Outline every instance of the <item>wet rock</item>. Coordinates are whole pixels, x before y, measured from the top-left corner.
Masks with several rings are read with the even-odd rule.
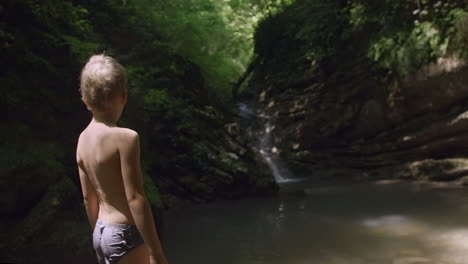
[[[437,160],[429,159],[427,160],[417,161],[406,164],[406,165],[399,174],[400,178],[413,179],[427,180],[436,181],[452,181],[460,178],[468,174],[467,165],[468,167],[468,160],[464,159],[447,159]]]

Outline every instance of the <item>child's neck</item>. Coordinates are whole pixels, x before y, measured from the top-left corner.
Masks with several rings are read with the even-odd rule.
[[[104,125],[111,126],[116,126],[116,124],[117,120],[112,120],[114,119],[110,117],[105,115],[101,115],[94,113],[93,112],[93,117],[92,122],[106,124]]]

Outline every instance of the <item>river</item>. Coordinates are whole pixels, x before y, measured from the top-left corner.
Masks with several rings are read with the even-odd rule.
[[[169,211],[165,213],[164,236],[163,242],[171,264],[340,264],[468,264],[468,191],[461,188],[436,188],[428,186],[405,183],[384,184],[368,183],[328,186],[306,186],[300,183],[293,183],[304,191],[286,191],[275,197],[263,197],[217,202],[209,204],[198,205],[181,210]]]

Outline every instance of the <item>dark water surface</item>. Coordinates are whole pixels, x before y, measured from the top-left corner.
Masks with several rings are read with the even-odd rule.
[[[426,186],[407,184],[384,184],[366,183],[334,187],[311,187],[306,189],[304,194],[283,193],[277,197],[256,198],[199,205],[183,210],[166,212],[164,229],[165,237],[164,242],[167,254],[171,264],[230,264],[385,264],[468,264],[468,190],[453,188],[433,188]]]

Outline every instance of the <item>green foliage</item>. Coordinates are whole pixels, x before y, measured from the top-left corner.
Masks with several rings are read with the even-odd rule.
[[[85,34],[90,28],[81,17],[82,9],[74,7],[71,3],[59,1],[34,1],[6,1],[1,3],[0,35],[2,46],[1,58],[3,66],[0,75],[0,82],[3,86],[0,90],[0,109],[6,114],[2,124],[2,132],[0,136],[1,147],[0,165],[1,181],[11,183],[11,175],[15,175],[16,186],[37,182],[40,178],[45,184],[68,171],[64,165],[63,159],[74,156],[72,147],[64,143],[64,138],[69,136],[61,133],[63,127],[68,127],[70,132],[77,128],[77,124],[68,122],[64,117],[74,120],[79,120],[78,112],[69,107],[79,107],[79,98],[73,99],[69,94],[70,83],[76,83],[76,69],[79,63],[69,52],[66,42],[62,34]]]
[[[146,172],[146,170],[142,170],[142,174],[144,182],[144,186],[146,195],[149,202],[154,208],[162,207],[162,203],[159,191],[152,178]]]
[[[448,39],[443,39],[439,31],[432,22],[427,22],[417,23],[411,32],[401,32],[392,37],[388,36],[383,37],[371,45],[369,52],[370,59],[378,63],[383,67],[390,69],[395,69],[401,77],[418,69],[423,65],[428,63],[438,58],[446,55],[448,44]]]
[[[354,61],[361,63],[365,66],[372,65],[376,73],[382,74],[382,79],[395,78],[402,78],[413,73],[424,65],[435,62],[441,57],[458,56],[466,58],[468,31],[467,2],[462,0],[442,1],[433,0],[421,1],[387,0],[381,1],[359,0],[348,1],[329,0],[325,1],[297,1],[282,11],[261,21],[255,33],[255,52],[265,63],[264,70],[269,73],[269,79],[286,79],[301,78],[303,73],[314,69],[316,65],[329,65],[320,69],[327,71],[333,68],[338,72],[341,65]]]
[[[336,44],[340,39],[343,19],[340,15],[340,8],[338,1],[330,0],[324,1],[315,0],[311,1],[297,1],[291,5],[286,5],[281,12],[275,13],[268,16],[261,20],[256,29],[255,34],[255,53],[260,57],[262,61],[268,62],[266,71],[269,72],[269,79],[297,79],[301,78],[302,72],[307,71],[311,66],[320,62],[324,59],[334,55],[337,49]]]
[[[169,99],[167,90],[157,90],[153,89],[147,91],[146,96],[144,96],[144,104],[148,111],[160,111],[169,104]]]
[[[243,0],[208,0],[188,1],[184,0],[164,1],[157,1],[140,0],[127,3],[136,10],[139,20],[143,20],[146,24],[153,25],[153,30],[162,37],[162,41],[170,50],[186,58],[200,66],[208,85],[218,93],[225,97],[230,96],[231,83],[236,81],[245,69],[251,58],[253,42],[252,36],[255,24],[265,15],[275,13],[282,9],[285,5],[290,4],[292,0],[251,1]]]
[[[468,52],[466,48],[468,45],[468,10],[459,8],[455,8],[450,11],[448,16],[445,20],[450,23],[447,31],[449,35],[450,41],[449,49],[452,49],[461,53],[460,55],[464,57],[468,57]]]
[[[72,53],[77,55],[78,57],[81,61],[85,61],[89,56],[89,54],[93,54],[97,49],[98,51],[99,44],[98,44],[94,42],[84,41],[77,37],[69,35],[63,35],[62,37],[64,40],[69,46]]]
[[[156,1],[158,2],[140,0],[131,3],[137,12],[149,24],[153,25],[155,32],[162,36],[163,41],[169,49],[178,54],[201,66],[203,72],[210,86],[225,95],[228,88],[228,82],[233,80],[240,75],[246,62],[245,61],[249,54],[249,48],[242,34],[236,35],[232,24],[236,18],[232,16],[233,12],[224,1],[186,1],[182,0],[168,1]],[[229,44],[228,40],[234,44]]]
[[[7,177],[16,171],[20,171],[25,168],[34,169],[34,173],[17,173],[15,181],[25,184],[35,177],[39,177],[45,181],[50,180],[64,173],[65,169],[61,161],[64,155],[63,151],[57,143],[53,142],[45,142],[37,140],[28,126],[16,124],[14,127],[10,124],[7,126],[1,126],[2,132],[0,142],[2,142],[0,149],[1,153],[8,153],[8,155],[0,155],[0,183],[5,183],[8,179]]]
[[[443,3],[440,1],[422,1],[420,5],[405,5],[403,10],[400,5],[396,6],[388,2],[387,7],[391,9],[397,9],[401,13],[412,14],[407,19],[408,24],[403,26],[399,23],[395,23],[384,25],[385,21],[377,21],[385,28],[381,32],[377,33],[370,45],[369,50],[369,58],[380,66],[396,74],[396,76],[405,76],[412,73],[417,70],[422,66],[435,61],[441,57],[455,55],[452,53],[465,53],[466,47],[466,34],[463,30],[466,19],[466,11],[460,7],[464,5],[458,1],[451,1]],[[373,14],[370,9],[366,15]],[[466,56],[466,54],[456,54]]]

